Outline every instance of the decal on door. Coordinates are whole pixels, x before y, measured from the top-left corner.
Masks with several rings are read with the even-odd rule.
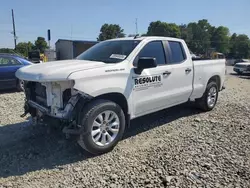
[[[160,75],[154,75],[150,76],[136,77],[134,79],[134,90],[138,91],[141,90],[145,90],[151,87],[158,87],[162,86],[162,76]]]

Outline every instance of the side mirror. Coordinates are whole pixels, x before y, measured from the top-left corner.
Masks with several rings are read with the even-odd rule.
[[[141,73],[144,69],[157,67],[157,63],[156,58],[150,57],[143,57],[139,58],[139,59],[137,63],[137,67],[135,69],[135,73],[137,74],[141,74]]]

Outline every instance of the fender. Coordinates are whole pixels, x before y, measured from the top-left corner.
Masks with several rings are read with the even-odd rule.
[[[132,98],[133,85],[132,83],[131,68],[126,64],[121,63],[121,64],[110,66],[105,69],[102,68],[93,70],[87,70],[79,72],[76,72],[72,74],[67,79],[74,80],[74,84],[73,88],[79,91],[87,94],[93,97],[97,97],[103,95],[103,94],[116,93],[122,94],[126,99],[129,107],[131,107],[130,103]],[[115,70],[119,70],[113,72],[108,70],[110,70],[110,69]],[[129,108],[128,110],[130,114],[131,109]]]

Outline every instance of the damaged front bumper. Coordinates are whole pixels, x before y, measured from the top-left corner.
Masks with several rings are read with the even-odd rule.
[[[39,111],[40,113],[40,114],[49,116],[60,119],[61,120],[68,120],[70,119],[74,109],[76,105],[80,98],[80,95],[78,94],[76,95],[71,97],[67,104],[63,110],[57,110],[57,112],[52,112],[51,107],[45,107],[31,100],[28,100],[26,103],[29,109],[31,107]]]
[[[86,101],[88,100],[89,96],[77,90],[73,89],[73,81],[65,81],[63,82],[52,82],[48,83],[32,82],[25,82],[25,90],[26,100],[24,108],[25,112],[21,117],[23,117],[27,114],[30,113],[32,117],[37,119],[52,118],[60,120],[64,120],[70,122],[75,116],[76,112],[77,104],[80,99]]]

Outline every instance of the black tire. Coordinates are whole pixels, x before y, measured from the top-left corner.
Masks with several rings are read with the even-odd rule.
[[[216,82],[212,81],[210,82],[209,82],[203,95],[201,98],[196,100],[196,106],[200,109],[204,111],[211,111],[215,106],[217,102],[218,98],[218,86]],[[216,88],[216,97],[215,102],[213,106],[210,106],[208,103],[208,94],[210,90],[212,87]]]
[[[18,78],[17,83],[17,87],[16,85],[17,90],[21,92],[24,91],[24,85],[23,80],[19,80]]]
[[[99,99],[94,101],[93,101],[88,104],[79,115],[79,122],[81,126],[81,133],[78,139],[78,144],[84,149],[88,152],[95,155],[99,155],[105,153],[106,153],[112,150],[122,138],[124,133],[126,124],[125,121],[125,116],[123,111],[119,105],[113,102],[108,100]],[[109,144],[104,146],[100,146],[95,143],[93,139],[91,134],[93,122],[98,115],[107,110],[115,112],[119,119],[120,124],[118,133],[114,140]]]

